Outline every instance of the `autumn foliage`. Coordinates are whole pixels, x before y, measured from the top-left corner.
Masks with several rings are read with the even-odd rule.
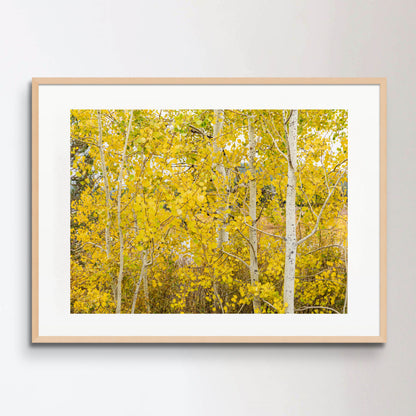
[[[71,110],[71,313],[285,313],[288,306],[283,297],[286,241],[286,197],[288,181],[288,122],[292,113],[287,110],[204,110]],[[343,110],[297,110],[296,229],[297,252],[296,257],[294,309],[296,313],[347,313],[347,157],[347,112]],[[254,188],[256,193],[254,203],[249,196]],[[257,277],[250,268],[255,260]],[[250,156],[250,144],[255,147]],[[250,170],[250,157],[254,164]]]

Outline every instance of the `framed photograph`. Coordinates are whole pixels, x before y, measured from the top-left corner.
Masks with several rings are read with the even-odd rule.
[[[386,341],[386,79],[376,78],[335,79],[215,78],[34,78],[32,84],[32,343],[112,342],[141,343],[261,343],[364,342],[381,343]]]

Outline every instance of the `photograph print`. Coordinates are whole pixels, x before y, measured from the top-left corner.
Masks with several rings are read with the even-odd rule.
[[[74,109],[70,111],[70,155],[71,185],[70,240],[70,314],[348,314],[348,111],[344,109],[313,110],[293,109]]]

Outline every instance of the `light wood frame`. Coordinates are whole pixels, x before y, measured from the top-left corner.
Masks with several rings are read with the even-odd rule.
[[[387,183],[386,119],[387,111],[386,103],[387,87],[385,78],[32,78],[32,85],[32,343],[385,343],[387,339],[387,239],[386,231],[387,225],[387,204],[386,199],[387,191],[386,187]],[[380,332],[378,336],[39,336],[39,329],[39,86],[44,85],[141,85],[139,84],[160,85],[180,84],[197,85],[274,85],[378,85],[380,89],[380,237],[380,312]]]

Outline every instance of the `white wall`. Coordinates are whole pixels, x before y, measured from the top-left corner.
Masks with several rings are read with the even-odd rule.
[[[0,373],[0,413],[7,415],[31,414],[36,415],[153,415],[218,415],[276,414],[281,415],[412,415],[416,413],[415,307],[416,275],[414,271],[416,195],[415,191],[416,167],[415,80],[416,66],[415,34],[416,4],[413,0],[350,0],[220,1],[216,0],[172,1],[41,1],[20,0],[2,3],[0,28],[1,77],[0,100],[1,128],[1,220]],[[33,76],[387,76],[388,82],[388,345],[206,345],[178,346],[156,345],[30,345],[30,81]]]

